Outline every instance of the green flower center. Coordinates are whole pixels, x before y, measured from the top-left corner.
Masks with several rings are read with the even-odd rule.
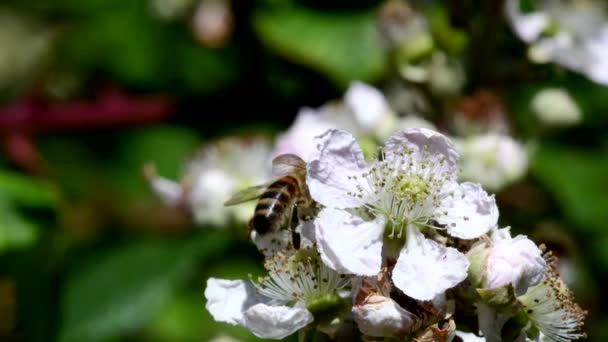
[[[417,201],[425,198],[428,193],[428,184],[423,178],[418,175],[409,175],[399,180],[397,190],[398,188],[398,196],[405,200]]]

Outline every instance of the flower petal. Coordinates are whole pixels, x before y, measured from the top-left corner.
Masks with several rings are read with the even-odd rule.
[[[236,190],[236,184],[237,178],[227,172],[223,168],[215,167],[204,168],[200,167],[196,176],[192,178],[189,191],[186,193],[188,202],[192,210],[196,222],[202,224],[213,224],[219,226],[225,225],[228,221],[231,213],[236,207],[224,207],[223,201],[231,196]],[[239,206],[241,211],[243,207]]]
[[[292,334],[298,330],[304,327],[313,321],[313,316],[309,311],[303,308],[284,306],[272,306],[261,303],[252,306],[244,312],[245,325],[256,337],[271,339],[282,339]]]
[[[178,206],[183,199],[183,191],[182,187],[179,183],[164,177],[158,176],[153,176],[149,178],[149,183],[152,189],[159,197],[165,205],[170,206]]]
[[[329,129],[338,127],[337,125],[322,114],[320,110],[308,108],[302,108],[298,113],[294,122],[286,132],[278,136],[272,156],[276,156],[289,153],[297,155],[306,161],[316,150],[316,145],[314,139],[317,135],[321,135]]]
[[[447,225],[448,233],[453,236],[464,239],[471,239],[476,238],[486,233],[491,229],[496,226],[498,219],[498,209],[493,195],[488,195],[486,191],[482,189],[481,184],[466,182],[459,185],[454,184],[451,190],[451,194],[443,199],[441,205],[436,211],[435,220],[442,224]]]
[[[336,208],[352,208],[361,206],[363,200],[347,193],[357,193],[357,181],[349,178],[349,176],[359,176],[368,169],[362,150],[350,133],[340,130],[330,130],[317,138],[317,152],[312,155],[307,168],[307,184],[313,199],[326,206]]]
[[[458,167],[458,153],[450,140],[444,135],[438,132],[425,128],[411,128],[402,130],[392,135],[385,143],[387,159],[391,158],[392,153],[401,153],[404,146],[412,150],[414,154],[422,154],[422,150],[429,155],[441,155],[445,157],[449,172],[456,174]]]
[[[446,290],[455,286],[466,278],[469,265],[468,259],[464,255],[454,248],[441,245],[434,241],[425,238],[416,226],[410,225],[408,230],[406,247],[402,249],[393,271],[392,278],[395,285],[407,295],[417,300],[431,300]]]
[[[472,135],[465,139],[460,139],[455,141],[461,156],[460,162],[461,170],[459,178],[463,180],[467,180],[480,183],[487,189],[495,192],[523,177],[527,171],[529,157],[525,146],[509,136],[504,134],[488,133],[490,134]],[[565,107],[560,104],[560,109]],[[557,111],[551,111],[552,114]]]
[[[503,327],[507,320],[511,317],[512,313],[498,313],[492,308],[482,301],[477,301],[476,304],[478,316],[478,322],[479,328],[483,334],[486,342],[501,342],[501,332]]]
[[[374,221],[365,221],[361,218],[342,210],[325,208],[318,215],[314,222],[318,249],[324,263],[333,269],[340,273],[363,275],[375,275],[380,271],[383,233],[386,221],[385,217],[379,216]]]
[[[301,248],[306,248],[312,246],[316,243],[315,226],[313,221],[304,221],[298,228],[299,232],[301,236]]]
[[[361,82],[352,82],[344,96],[344,100],[347,105],[352,111],[356,119],[365,131],[369,131],[378,125],[385,114],[391,112],[388,104],[382,93],[377,89],[371,86]]]
[[[517,35],[524,41],[529,43],[535,40],[539,37],[549,24],[551,20],[547,14],[542,12],[537,11],[528,13],[523,13],[520,9],[520,0],[507,0],[505,4],[505,13],[509,23]]]
[[[242,280],[229,280],[225,279],[209,278],[207,284],[204,294],[207,301],[205,307],[211,314],[216,321],[225,322],[232,324],[244,324],[244,319],[243,312],[251,306],[261,301],[255,290],[255,288],[250,282]]]
[[[489,252],[486,263],[486,274],[484,284],[485,287],[491,288],[503,286],[509,283],[513,285],[516,295],[520,296],[526,292],[528,288],[537,284],[543,279],[546,263],[542,255],[542,251],[538,248],[534,242],[529,239],[524,235],[519,235],[512,239],[508,238],[503,240],[495,241]]]
[[[365,304],[352,306],[352,314],[354,319],[362,333],[368,336],[379,337],[387,337],[403,335],[411,333],[416,323],[417,319],[415,315],[399,306],[394,300],[380,295],[373,295],[368,298]]]

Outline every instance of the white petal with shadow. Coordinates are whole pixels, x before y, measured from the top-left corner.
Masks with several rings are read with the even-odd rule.
[[[445,246],[424,237],[417,227],[409,226],[408,230],[406,247],[402,249],[393,271],[392,278],[396,286],[407,295],[417,300],[431,300],[448,289],[457,285],[466,278],[469,265],[469,261],[464,255],[454,248]]]
[[[261,303],[253,306],[244,312],[245,326],[255,335],[261,338],[276,339],[282,339],[290,335],[309,324],[313,321],[313,316],[308,310],[299,307],[279,306],[272,306]]]
[[[498,209],[493,195],[490,195],[477,183],[466,182],[458,185],[455,184],[451,190],[451,195],[444,198],[439,208],[437,208],[435,218],[440,223],[446,225],[449,234],[455,237],[466,239],[471,239],[476,238],[488,232],[497,225],[498,217]]]
[[[363,275],[376,275],[380,270],[382,259],[382,249],[383,233],[386,222],[386,218],[379,216],[371,221],[366,221],[359,217],[343,210],[324,208],[314,222],[318,249],[325,264],[340,273]]]
[[[216,321],[229,323],[234,325],[239,324],[244,324],[243,312],[253,305],[259,303],[261,300],[257,294],[254,286],[249,281],[239,280],[229,280],[225,279],[209,278],[207,284],[204,294],[207,301],[205,307],[211,314]]]
[[[368,169],[362,150],[352,135],[346,131],[338,130],[330,130],[317,138],[317,152],[313,154],[308,163],[307,172],[307,182],[312,198],[323,205],[335,208],[353,208],[361,206],[364,200],[348,194],[357,192],[357,182],[348,176],[359,176]]]

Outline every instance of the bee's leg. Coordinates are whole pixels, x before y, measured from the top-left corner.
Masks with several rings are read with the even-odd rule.
[[[309,221],[313,219],[317,215],[320,210],[319,204],[311,199],[300,199],[297,204],[300,208],[299,213],[299,219],[302,221]]]
[[[300,233],[297,232],[296,229],[299,223],[299,218],[297,206],[294,206],[292,210],[291,220],[291,224],[292,242],[293,246],[296,250],[300,249],[300,245],[301,239]]]

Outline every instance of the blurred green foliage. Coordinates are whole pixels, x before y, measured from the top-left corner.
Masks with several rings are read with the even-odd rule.
[[[345,88],[351,80],[362,80],[373,81],[379,79],[385,67],[383,50],[379,43],[375,29],[374,17],[369,13],[327,13],[295,7],[288,7],[272,11],[259,11],[253,15],[253,23],[262,41],[270,48],[274,49],[288,58],[292,60],[314,68],[331,78],[339,85]]]
[[[227,238],[219,233],[191,237],[188,241],[174,240],[143,240],[129,243],[91,257],[84,268],[73,273],[67,281],[63,306],[64,318],[59,340],[64,341],[101,340],[118,335],[140,325],[150,319],[153,314],[175,294],[177,288],[190,276],[197,262],[204,261],[204,257],[223,252],[227,244]]]
[[[27,247],[33,244],[38,236],[41,223],[30,217],[24,210],[29,209],[50,209],[55,207],[56,201],[56,193],[51,185],[46,182],[35,180],[17,173],[1,170],[0,172],[0,253],[6,250],[23,247]]]
[[[598,156],[608,155],[606,147],[599,146],[594,149],[583,149],[560,145],[548,144],[541,146],[534,159],[533,172],[557,201],[559,206],[569,221],[584,232],[591,233],[600,233],[603,226],[608,219],[608,213],[605,200],[608,192],[608,158],[598,158]]]

